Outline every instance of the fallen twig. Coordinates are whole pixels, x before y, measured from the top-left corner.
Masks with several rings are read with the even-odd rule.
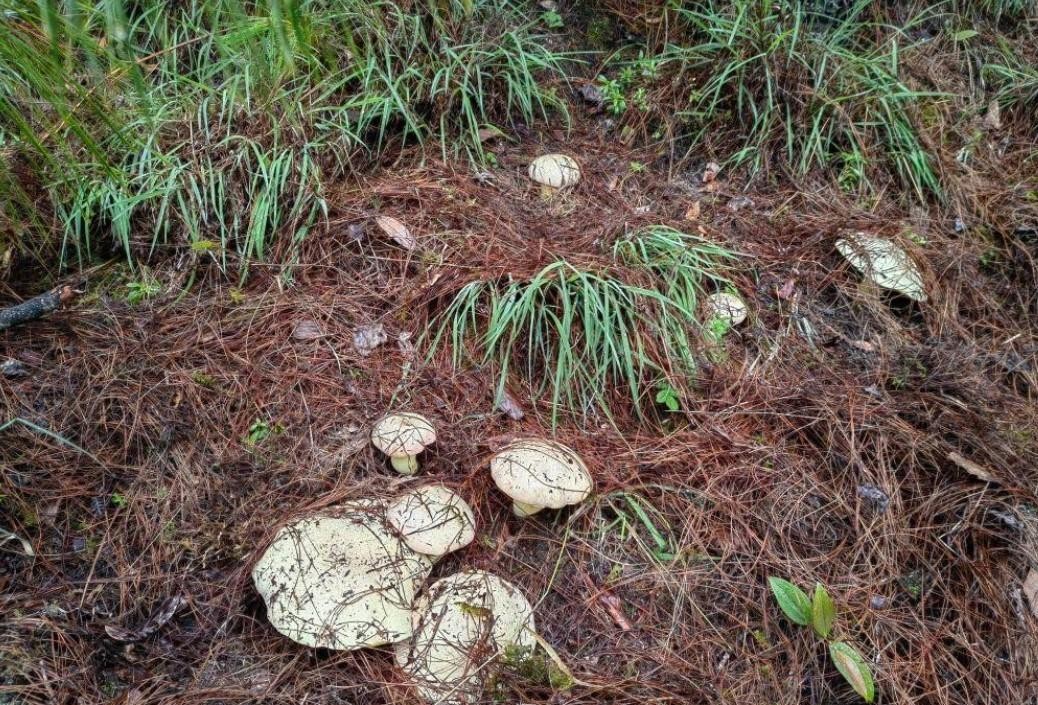
[[[16,305],[0,310],[0,332],[13,326],[38,319],[54,311],[74,298],[78,292],[68,285],[57,288]]]

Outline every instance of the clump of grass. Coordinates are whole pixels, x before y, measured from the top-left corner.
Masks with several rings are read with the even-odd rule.
[[[56,229],[63,234],[62,258],[87,259],[114,242],[132,260],[167,244],[218,243],[223,267],[268,257],[277,238],[298,242],[325,213],[324,184],[348,171],[358,155],[380,152],[397,141],[440,140],[445,150],[481,159],[479,129],[491,122],[531,121],[563,106],[543,79],[560,76],[563,56],[545,48],[530,19],[509,2],[500,0],[452,0],[440,3],[392,2],[385,0],[267,0],[250,4],[231,0],[194,0],[172,4],[161,2],[18,0],[0,20],[0,155],[8,169],[0,182],[10,223],[26,222],[37,239]]]
[[[672,33],[662,48],[629,64],[618,58],[618,79],[628,78],[630,100],[623,110],[628,128],[663,123],[656,136],[683,135],[694,149],[738,147],[726,156],[729,164],[761,172],[774,165],[800,176],[818,168],[841,172],[844,187],[866,186],[867,171],[886,167],[921,199],[940,192],[936,173],[913,125],[910,112],[920,98],[933,96],[911,90],[900,77],[902,55],[912,47],[907,34],[921,16],[898,28],[877,23],[865,14],[871,3],[863,0],[832,15],[820,9],[824,5],[785,0],[779,2],[699,0],[673,8]]]
[[[564,407],[583,414],[597,407],[609,415],[611,391],[620,389],[640,416],[651,401],[651,390],[663,379],[680,391],[687,390],[697,366],[695,353],[700,325],[695,314],[702,296],[729,283],[724,275],[737,255],[724,247],[666,226],[654,226],[619,239],[612,248],[611,261],[600,267],[578,267],[564,260],[556,260],[525,280],[478,280],[465,285],[434,323],[431,350],[450,345],[455,366],[464,363],[471,342],[476,362],[497,368],[499,395],[513,370],[524,376],[535,398],[547,397],[551,403],[553,422]]]

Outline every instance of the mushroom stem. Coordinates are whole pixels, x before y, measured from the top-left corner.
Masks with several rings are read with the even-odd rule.
[[[418,468],[418,464],[416,456],[391,456],[391,464],[394,469],[401,474],[406,475],[414,475]]]
[[[543,506],[529,504],[518,501],[513,501],[513,512],[517,517],[524,518],[536,513],[543,509]]]

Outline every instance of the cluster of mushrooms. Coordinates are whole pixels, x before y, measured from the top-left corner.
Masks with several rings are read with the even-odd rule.
[[[426,484],[391,499],[367,498],[345,503],[297,520],[279,530],[252,570],[253,582],[266,603],[268,620],[283,635],[306,646],[345,650],[392,645],[394,657],[424,699],[431,703],[469,703],[477,699],[496,660],[511,649],[530,650],[543,641],[536,635],[532,606],[518,588],[490,572],[467,569],[424,586],[437,558],[468,545],[475,538],[475,519],[469,504],[452,490],[440,484]],[[552,441],[525,438],[509,444],[492,458],[489,469],[497,486],[513,500],[514,513],[522,518],[546,508],[559,508],[583,501],[592,491],[592,478],[585,464],[572,449]],[[437,439],[433,425],[423,416],[412,413],[392,413],[377,421],[370,436],[374,446],[389,457],[392,468],[405,475],[416,474],[419,454]]]

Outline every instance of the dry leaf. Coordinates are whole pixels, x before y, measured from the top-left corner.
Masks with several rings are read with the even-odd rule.
[[[115,625],[105,625],[105,631],[110,637],[119,641],[130,642],[142,640],[153,634],[171,619],[177,611],[187,601],[181,594],[165,600],[159,610],[145,621],[142,625],[135,629],[128,629]]]
[[[956,452],[950,452],[947,457],[953,463],[975,477],[985,482],[989,482],[998,483],[998,480],[986,469],[982,466],[968,459]]]
[[[617,627],[624,631],[631,631],[632,626],[622,611],[622,605],[620,601],[616,596],[609,593],[604,593],[599,596],[599,600],[603,605],[615,623]]]
[[[416,238],[406,226],[398,220],[389,216],[379,216],[375,219],[377,224],[392,240],[405,249],[409,251],[416,249],[418,244]]]
[[[292,338],[300,341],[313,340],[322,337],[324,333],[320,326],[314,320],[306,319],[297,322],[294,327],[292,333]]]
[[[497,409],[503,412],[510,418],[514,420],[521,420],[524,416],[524,412],[511,395],[505,390],[497,403]]]
[[[685,220],[690,221],[694,221],[700,218],[702,209],[700,201],[695,201],[687,209],[684,216]]]
[[[353,342],[357,352],[364,356],[368,356],[378,347],[383,344],[388,340],[388,336],[385,331],[383,324],[376,323],[371,325],[361,326],[355,332],[353,338]]]
[[[987,111],[983,119],[983,126],[989,130],[998,130],[1002,128],[1001,113],[999,101],[995,99],[989,103]]]
[[[795,279],[788,279],[776,292],[779,299],[788,300],[793,296],[795,288]]]
[[[1031,609],[1031,614],[1038,619],[1038,571],[1031,569],[1028,573],[1023,583],[1023,592],[1026,597]]]

